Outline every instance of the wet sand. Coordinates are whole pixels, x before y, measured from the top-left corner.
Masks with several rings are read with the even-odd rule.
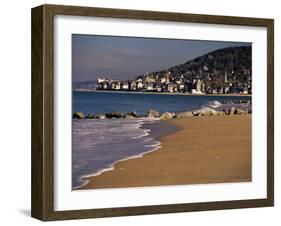
[[[161,148],[154,152],[149,153],[140,158],[131,159],[119,162],[114,166],[114,170],[105,172],[100,175],[86,178],[89,182],[79,189],[107,188],[173,185],[211,183],[236,182],[240,182],[251,181],[251,115],[236,115],[232,116],[215,116],[193,117],[181,119],[174,119],[166,121],[181,129],[176,132],[160,138],[162,144]]]

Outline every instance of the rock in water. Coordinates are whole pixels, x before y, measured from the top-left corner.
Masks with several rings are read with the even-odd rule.
[[[105,119],[107,117],[105,115],[99,114],[101,115],[97,115],[96,118],[99,119]]]
[[[205,110],[207,111],[201,111],[201,114],[204,116],[210,116],[214,115],[214,112],[212,111]]]
[[[173,117],[172,113],[168,112],[166,112],[161,115],[160,120],[168,120],[173,118]]]
[[[189,112],[183,112],[176,114],[176,118],[183,118],[192,117],[193,116],[192,112],[188,111]]]
[[[231,107],[229,111],[229,115],[234,115],[236,112],[236,108],[235,107]]]
[[[200,110],[196,110],[192,112],[193,116],[202,116],[202,112]]]
[[[146,113],[146,117],[160,117],[160,113],[157,111],[151,109]]]
[[[89,113],[86,117],[86,119],[94,119],[95,118],[93,113]]]
[[[214,116],[218,115],[218,111],[214,110],[212,112],[211,110],[211,115]]]
[[[84,114],[81,112],[77,112],[73,114],[73,119],[83,119],[84,118]]]
[[[124,114],[120,112],[110,112],[112,113],[107,113],[106,116],[108,118],[124,118]]]
[[[127,116],[131,116],[135,118],[138,118],[140,116],[134,111],[127,113]]]
[[[246,110],[238,109],[236,110],[238,115],[243,115],[248,114],[248,111]]]
[[[226,113],[224,114],[227,115],[229,114],[229,110],[225,109],[224,108],[222,112]]]
[[[208,107],[205,107],[199,110],[200,111],[202,116],[209,116],[216,115],[217,114],[216,110],[213,109]]]
[[[125,119],[135,119],[137,118],[131,115],[128,115],[128,113],[125,117]]]
[[[223,111],[219,111],[218,113],[217,111],[217,115],[221,116],[227,114]]]

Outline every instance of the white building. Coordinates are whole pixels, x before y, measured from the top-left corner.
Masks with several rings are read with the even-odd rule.
[[[98,83],[102,83],[105,82],[106,79],[102,78],[98,78]]]
[[[142,89],[143,88],[143,84],[141,80],[140,82],[137,83],[137,89]]]
[[[153,91],[154,90],[153,87],[153,83],[149,83],[146,88],[147,91]]]
[[[166,82],[168,80],[164,77],[162,77],[160,81],[162,84]]]
[[[121,85],[120,82],[117,82],[115,85],[115,90],[120,90],[121,89]]]
[[[129,89],[129,85],[126,81],[124,84],[123,82],[122,89],[124,90],[128,90]]]
[[[198,89],[192,89],[191,92],[192,94],[196,94],[199,95],[200,94],[204,94],[202,92],[197,90]]]

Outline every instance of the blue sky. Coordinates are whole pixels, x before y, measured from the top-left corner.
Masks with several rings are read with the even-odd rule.
[[[232,42],[203,41],[195,40],[187,40],[148,38],[124,37],[87,35],[73,34],[72,37],[72,74],[74,82],[83,81],[95,80],[99,77],[104,77],[124,80],[133,78],[143,73],[163,70],[176,65],[181,64],[196,57],[203,55],[214,50],[227,47],[236,46],[250,45],[250,43]]]

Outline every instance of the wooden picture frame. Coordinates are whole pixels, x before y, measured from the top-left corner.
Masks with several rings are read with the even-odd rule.
[[[32,196],[31,209],[32,217],[45,221],[56,220],[91,218],[134,215],[172,213],[178,212],[199,211],[242,208],[274,206],[274,20],[270,19],[218,16],[160,12],[113,9],[70,6],[54,5],[43,5],[32,9],[32,123]],[[86,16],[148,20],[199,23],[225,25],[233,25],[263,27],[267,28],[267,198],[263,199],[255,199],[232,201],[225,201],[193,203],[184,203],[164,205],[111,208],[59,211],[54,211],[54,141],[53,137],[54,131],[54,46],[54,15]]]

